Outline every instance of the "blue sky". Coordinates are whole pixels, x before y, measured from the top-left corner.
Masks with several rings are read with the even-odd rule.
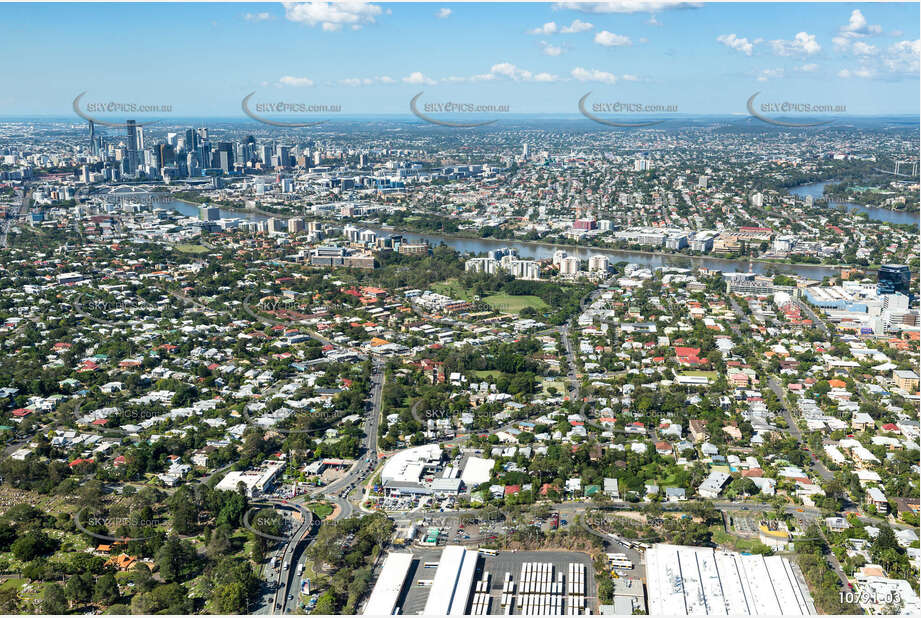
[[[608,4],[321,3],[255,4],[0,4],[1,115],[68,115],[75,95],[87,90],[85,101],[113,101],[172,105],[174,116],[231,116],[239,114],[241,97],[256,90],[254,100],[342,105],[343,114],[407,113],[409,98],[425,90],[424,100],[507,105],[512,113],[575,113],[578,98],[592,90],[592,100],[677,105],[680,112],[699,114],[744,113],[747,97],[761,90],[759,101],[844,105],[854,114],[917,114],[919,110],[919,3],[679,4],[657,0],[625,0]]]

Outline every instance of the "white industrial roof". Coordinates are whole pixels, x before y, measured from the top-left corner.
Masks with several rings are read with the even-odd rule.
[[[489,459],[477,457],[469,457],[466,462],[461,477],[467,487],[471,488],[477,485],[488,482],[490,478],[490,474],[495,464],[494,459]]]
[[[646,552],[646,568],[650,615],[804,615],[815,614],[814,605],[805,586],[796,575],[791,564],[783,557],[747,556],[732,552],[716,551],[709,548],[656,544]]]
[[[380,576],[377,581],[364,610],[364,615],[392,615],[398,601],[400,592],[413,560],[413,553],[390,553],[383,563]]]
[[[468,601],[473,579],[478,554],[477,550],[466,550],[463,546],[449,545],[443,550],[437,571],[436,571],[423,614],[428,615],[463,615]]]
[[[388,460],[381,472],[381,480],[385,483],[389,481],[402,482],[419,482],[425,465],[436,462],[441,459],[441,447],[436,444],[430,444],[404,450],[396,453]]]

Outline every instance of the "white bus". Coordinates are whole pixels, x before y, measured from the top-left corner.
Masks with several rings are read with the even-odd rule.
[[[489,556],[497,556],[498,554],[498,550],[494,549],[484,548],[480,548],[478,551],[483,554]]]

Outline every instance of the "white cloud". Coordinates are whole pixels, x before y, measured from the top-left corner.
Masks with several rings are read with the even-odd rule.
[[[529,31],[529,34],[536,35],[547,35],[556,33],[558,30],[558,25],[554,22],[547,22],[541,26],[533,29]]]
[[[533,76],[531,72],[526,70],[520,69],[516,66],[506,62],[493,65],[490,70],[490,74],[509,78],[516,81],[526,81],[531,80]]]
[[[564,26],[560,31],[561,33],[566,34],[580,33],[591,29],[595,26],[591,23],[582,21],[578,19],[574,19],[572,23],[568,26]]]
[[[845,36],[836,36],[832,38],[834,50],[838,52],[843,52],[848,50],[851,44],[851,40]]]
[[[837,74],[838,77],[846,79],[853,78],[869,79],[875,76],[875,72],[868,68],[860,68],[854,70],[842,69]]]
[[[436,17],[443,19],[448,17],[452,14],[452,10],[448,8],[442,8],[436,13]]]
[[[312,26],[320,25],[324,31],[336,31],[341,30],[343,26],[348,26],[354,30],[360,29],[363,25],[375,23],[375,18],[383,13],[383,9],[376,5],[354,0],[346,0],[342,2],[322,2],[316,1],[296,3],[291,1],[283,3],[286,13],[286,18],[291,21]]]
[[[314,81],[309,78],[305,77],[284,76],[279,79],[279,85],[298,87],[310,87],[314,85]]]
[[[391,84],[396,83],[396,80],[388,76],[373,76],[375,77],[355,78],[347,78],[339,80],[339,84],[341,85],[353,87],[366,86],[381,84]]]
[[[606,47],[619,46],[628,46],[632,44],[630,38],[626,36],[612,33],[606,30],[603,30],[595,35],[594,39],[595,43]]]
[[[616,0],[608,2],[558,2],[554,8],[575,10],[586,13],[624,13],[657,12],[667,9],[676,8],[700,8],[701,3],[672,0]]]
[[[573,79],[583,82],[597,82],[609,84],[613,84],[617,82],[617,78],[614,74],[595,69],[585,69],[581,67],[576,67],[570,73]]]
[[[740,51],[746,55],[751,56],[753,51],[753,45],[747,38],[737,37],[734,33],[726,35],[721,35],[717,37],[717,41],[734,50]]]
[[[768,81],[770,79],[778,79],[784,77],[784,71],[781,67],[777,69],[766,69],[762,70],[757,78],[757,81],[762,82]]]
[[[621,77],[624,81],[628,81],[635,82],[640,81],[640,78],[634,75],[630,74],[625,74]]]
[[[559,76],[545,72],[534,73],[528,70],[520,68],[513,64],[506,62],[493,65],[490,69],[488,73],[474,75],[468,78],[460,77],[450,77],[443,81],[456,82],[462,82],[467,81],[471,82],[490,81],[501,79],[508,79],[513,81],[530,82],[543,82],[543,83],[559,81]]]
[[[272,19],[271,14],[267,12],[261,12],[257,13],[248,13],[244,14],[244,18],[246,21],[255,22],[267,21]]]
[[[805,64],[795,68],[797,72],[811,73],[819,70],[819,65],[814,63]]]
[[[874,45],[868,44],[862,41],[856,41],[853,46],[853,52],[858,55],[865,56],[876,55],[879,50]]]
[[[555,46],[544,41],[541,42],[542,50],[542,54],[555,57],[563,54],[565,50],[560,46]]]
[[[882,30],[881,26],[868,24],[867,20],[859,9],[855,9],[851,13],[848,24],[839,29],[845,36],[854,37],[867,36],[873,34],[880,34]]]
[[[800,32],[795,35],[794,39],[789,41],[780,39],[771,41],[771,45],[775,54],[782,56],[805,55],[811,55],[817,53],[821,50],[821,46],[816,40],[816,36],[804,32]]]
[[[660,26],[663,24],[662,23],[658,21],[655,15],[656,14],[652,14],[646,23],[649,25],[656,26]]]
[[[890,72],[918,74],[919,70],[919,57],[921,57],[921,39],[913,41],[906,40],[891,45],[883,57],[883,64]]]
[[[409,76],[402,78],[403,83],[418,85],[432,85],[436,83],[435,80],[429,78],[425,76],[420,72],[412,72]]]

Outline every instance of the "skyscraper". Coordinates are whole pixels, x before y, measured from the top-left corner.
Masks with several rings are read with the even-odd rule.
[[[136,172],[138,163],[138,131],[135,120],[127,120],[126,125],[127,131],[126,156],[124,165],[126,173],[133,174]]]
[[[214,163],[214,167],[220,167],[224,173],[228,173],[233,170],[234,162],[233,144],[229,142],[219,142],[215,152]]]

